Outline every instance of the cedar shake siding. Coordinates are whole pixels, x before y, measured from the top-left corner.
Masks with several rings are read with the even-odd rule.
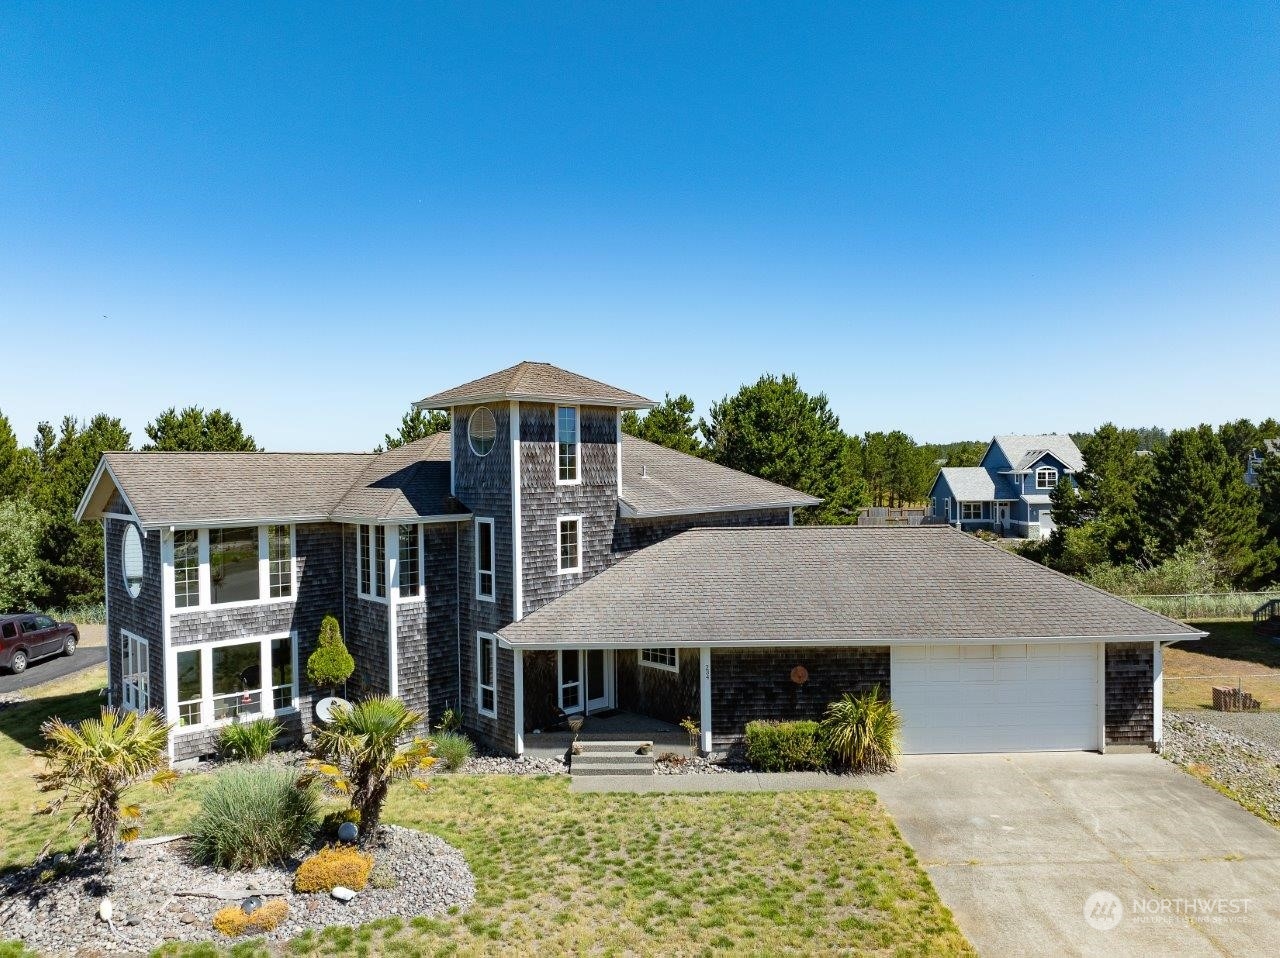
[[[675,724],[687,717],[697,720],[700,713],[699,690],[699,651],[695,649],[677,649],[679,673],[646,665],[640,661],[640,652],[632,650],[620,650],[615,653],[617,702],[620,709],[636,712]]]
[[[790,509],[782,508],[718,512],[647,519],[631,519],[619,518],[614,525],[611,549],[614,562],[636,551],[693,528],[778,526],[790,525]]]
[[[344,594],[341,616],[344,640],[355,661],[356,668],[348,684],[348,694],[356,698],[373,695],[385,695],[389,693],[389,655],[388,602],[361,598],[358,594],[357,559],[357,524],[342,525],[343,546]]]
[[[141,537],[143,557],[143,577],[139,595],[135,598],[130,595],[124,580],[122,551],[124,532],[131,522],[113,518],[104,518],[105,591],[108,613],[107,628],[109,691],[111,702],[118,707],[122,702],[122,659],[121,630],[126,630],[148,642],[149,697],[151,707],[163,710],[165,702],[161,546],[161,531],[153,530]]]
[[[459,617],[458,630],[459,674],[462,689],[461,712],[464,725],[482,739],[507,751],[514,751],[514,728],[512,706],[512,651],[498,649],[498,675],[495,687],[498,717],[494,719],[480,714],[477,707],[476,663],[477,632],[495,633],[513,618],[513,553],[511,483],[511,427],[509,402],[487,404],[496,421],[496,440],[488,455],[479,458],[471,450],[467,435],[469,416],[476,407],[455,408],[452,434],[455,496],[477,518],[492,518],[494,531],[495,601],[482,600],[476,597],[475,520],[462,524],[458,530],[458,571]]]
[[[524,682],[524,719],[526,733],[553,729],[559,724],[558,701],[558,653],[554,651],[526,651],[523,656]]]
[[[524,403],[520,406],[520,490],[523,612],[531,612],[608,567],[614,560],[610,548],[617,512],[617,410],[611,408],[579,406],[579,483],[557,485],[558,461],[555,428],[556,405]],[[559,574],[559,517],[581,516],[581,573]]]
[[[425,632],[401,644],[402,663],[409,655],[414,670],[422,668],[424,652],[428,692],[428,714],[431,724],[437,724],[447,708],[459,709],[458,651],[458,608],[459,588],[458,539],[472,528],[469,524],[448,523],[424,526],[424,551],[427,616]]]
[[[1154,726],[1154,648],[1151,642],[1137,643],[1108,643],[1105,648],[1105,719],[1106,745],[1150,745],[1155,741]]]
[[[315,701],[329,693],[327,689],[312,689],[306,677],[306,661],[316,646],[321,622],[327,613],[342,618],[341,568],[342,526],[333,523],[299,524],[295,530],[296,599],[223,609],[215,607],[197,611],[176,610],[170,617],[170,647],[175,650],[195,644],[239,638],[248,640],[281,633],[294,633],[297,637],[299,713],[280,717],[284,739],[299,739],[311,729]],[[175,760],[182,761],[213,753],[217,729],[206,729],[188,733],[174,732]]]
[[[746,724],[753,720],[820,720],[827,705],[846,692],[861,694],[878,685],[883,694],[890,694],[890,651],[887,647],[713,649],[711,653],[712,742],[719,747],[742,741]],[[801,665],[808,671],[807,681],[800,685],[792,681],[792,670]]]

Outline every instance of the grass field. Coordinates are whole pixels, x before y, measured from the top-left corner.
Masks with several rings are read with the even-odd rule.
[[[1210,634],[1205,639],[1180,643],[1164,650],[1164,706],[1170,710],[1208,708],[1212,704],[1212,686],[1243,684],[1244,689],[1260,699],[1266,709],[1280,709],[1280,643],[1253,635],[1251,622],[1200,622],[1192,625]]]
[[[394,791],[385,820],[435,833],[463,850],[476,877],[478,899],[466,913],[439,919],[379,922],[357,929],[335,928],[294,940],[286,949],[291,956],[559,954],[637,955],[768,954],[972,955],[970,947],[886,813],[868,792],[757,793],[702,795],[572,795],[565,777],[453,776],[436,779],[425,795],[407,787]],[[6,835],[0,866],[29,862],[57,823],[29,816],[38,796],[30,778],[36,760],[25,750],[38,744],[38,724],[50,713],[72,720],[95,713],[103,671],[97,668],[40,691],[41,699],[0,712],[0,785],[8,800],[0,806],[0,834]],[[140,793],[147,811],[146,834],[182,831],[209,776],[191,775],[170,795]],[[165,950],[167,956],[214,958],[211,947],[181,945]],[[247,958],[255,949],[241,944],[236,958]]]

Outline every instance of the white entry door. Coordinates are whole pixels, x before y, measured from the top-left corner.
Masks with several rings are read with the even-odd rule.
[[[586,650],[567,650],[559,652],[559,692],[560,706],[566,713],[597,712],[614,707],[614,675],[612,650],[590,649]]]
[[[904,753],[951,753],[1089,750],[1098,749],[1100,697],[1097,644],[1031,644],[894,646],[891,650],[891,698],[902,719]]]

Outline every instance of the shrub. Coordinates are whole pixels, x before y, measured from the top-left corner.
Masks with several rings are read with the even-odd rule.
[[[336,839],[338,830],[342,824],[349,822],[358,826],[360,821],[360,810],[348,807],[328,813],[323,817],[321,825],[321,833],[327,838]]]
[[[470,740],[464,735],[454,732],[441,732],[433,740],[433,752],[446,772],[454,772],[463,767],[473,754],[473,746]]]
[[[287,918],[289,911],[288,903],[282,899],[272,899],[251,914],[246,914],[240,905],[227,906],[216,912],[212,920],[213,928],[229,937],[236,937],[250,931],[263,932],[274,930]]]
[[[191,826],[191,848],[197,860],[225,869],[247,869],[285,860],[311,839],[316,830],[320,796],[315,787],[292,772],[267,768],[232,767],[217,774],[201,796],[201,807]]]
[[[169,768],[166,752],[169,727],[157,711],[141,713],[103,709],[99,719],[86,719],[73,726],[53,717],[40,726],[46,745],[41,754],[47,765],[35,776],[42,792],[62,792],[57,798],[39,810],[39,814],[55,814],[69,804],[74,811],[68,829],[87,821],[105,869],[110,872],[118,861],[117,842],[135,839],[142,813],[139,804],[121,805],[121,798],[133,785],[146,781],[166,789],[172,787],[177,775]],[[131,823],[122,829],[121,820]]]
[[[399,882],[394,873],[384,863],[377,863],[373,868],[369,876],[368,883],[371,888],[384,890],[398,887]]]
[[[895,767],[901,723],[900,716],[876,686],[869,692],[856,697],[846,693],[838,700],[827,706],[822,726],[834,757],[844,767],[857,772],[878,772],[892,771]]]
[[[756,770],[774,772],[783,771],[822,770],[829,765],[829,755],[820,724],[814,721],[794,721],[784,722],[754,721],[745,726],[747,759]]]
[[[338,619],[329,614],[322,620],[317,647],[310,655],[307,662],[307,675],[314,685],[335,690],[350,678],[355,668],[355,661],[344,644]]]
[[[446,708],[441,715],[438,723],[435,727],[438,732],[458,732],[461,728],[461,717],[457,711],[452,708]]]
[[[299,893],[318,892],[330,892],[335,886],[343,886],[358,892],[366,887],[374,863],[372,855],[349,846],[327,846],[301,863],[294,876],[294,890]]]
[[[282,731],[282,726],[274,720],[266,719],[258,719],[247,722],[237,722],[227,726],[219,731],[216,742],[217,751],[225,759],[250,761],[255,762],[261,760],[270,750],[275,740]]]

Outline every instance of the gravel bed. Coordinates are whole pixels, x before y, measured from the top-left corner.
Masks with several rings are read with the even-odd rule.
[[[1260,741],[1206,720],[1208,716],[1181,712],[1165,712],[1161,754],[1182,767],[1196,765],[1207,771],[1208,777],[1233,791],[1247,801],[1266,810],[1273,820],[1280,821],[1280,747],[1272,743]],[[1215,719],[1222,716],[1240,713],[1215,713]],[[1242,715],[1247,718],[1257,718],[1261,716]]]
[[[1184,711],[1176,713],[1179,718],[1213,726],[1260,744],[1280,749],[1280,712],[1270,711],[1248,712],[1226,712],[1204,709],[1192,712]]]
[[[224,906],[238,904],[245,892],[260,894],[266,902],[282,896],[289,904],[289,916],[278,928],[257,937],[280,942],[309,930],[335,925],[355,925],[386,917],[434,916],[470,904],[474,897],[474,880],[461,852],[435,836],[396,826],[383,826],[375,852],[375,870],[388,871],[395,877],[394,888],[366,888],[345,904],[326,894],[294,894],[291,889],[292,869],[274,867],[244,872],[223,872],[189,862],[185,841],[129,846],[115,872],[108,876],[101,873],[92,854],[63,861],[64,874],[41,883],[39,877],[53,862],[45,861],[8,877],[0,886],[0,939],[21,939],[28,947],[47,955],[146,954],[168,940],[229,942],[211,926],[213,914]],[[97,916],[103,894],[112,899],[114,930]],[[189,891],[224,893],[227,899],[183,894]]]
[[[496,755],[477,755],[467,761],[457,774],[511,774],[520,775],[567,774],[568,768],[563,759],[520,759]],[[441,771],[437,774],[451,774]]]
[[[684,753],[669,752],[659,754],[655,763],[655,775],[707,774],[728,774],[751,771],[750,767],[744,764],[713,761],[703,757]],[[668,756],[673,757],[663,761]]]

